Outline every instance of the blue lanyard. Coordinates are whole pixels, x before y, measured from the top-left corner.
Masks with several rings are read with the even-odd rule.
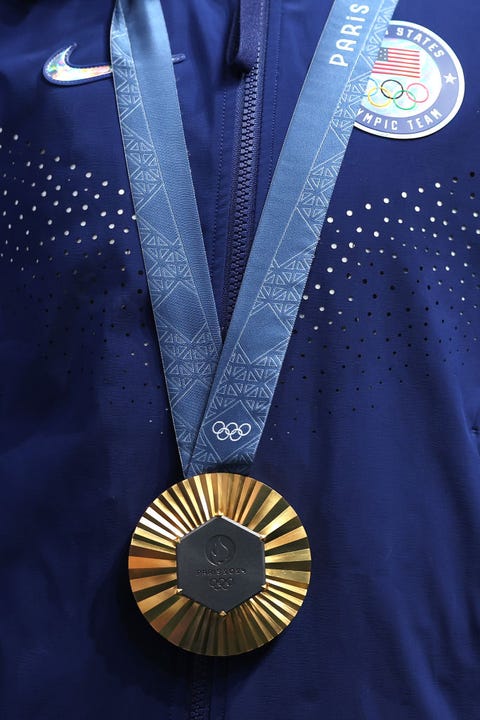
[[[397,1],[393,0],[371,0],[364,4],[336,0],[319,41],[295,109],[260,220],[230,326],[223,347],[189,165],[167,32],[159,0],[117,0],[111,28],[111,53],[116,96],[126,160],[151,299],[178,446],[185,476],[215,470],[247,472],[260,441],[326,213],[367,81]]]

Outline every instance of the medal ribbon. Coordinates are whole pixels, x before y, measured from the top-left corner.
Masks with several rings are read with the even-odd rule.
[[[372,0],[364,4],[336,0],[319,41],[286,136],[253,243],[239,295],[223,347],[187,153],[167,32],[159,0],[117,0],[111,27],[111,56],[116,97],[126,160],[160,349],[179,451],[185,476],[215,470],[246,472],[253,459],[262,434],[326,213],[368,79],[396,4],[396,0]]]

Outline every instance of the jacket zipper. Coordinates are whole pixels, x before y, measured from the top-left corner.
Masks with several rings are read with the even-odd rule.
[[[226,260],[222,301],[221,326],[224,336],[233,313],[255,231],[255,221],[258,167],[259,159],[264,76],[269,0],[239,0],[240,13],[245,12],[239,23],[239,34],[253,28],[257,42],[253,61],[248,69],[243,67],[244,72],[237,93],[234,135],[236,139],[233,162],[232,198],[230,206]],[[194,658],[191,685],[191,698],[189,720],[209,720],[215,664],[215,659],[198,656]],[[246,41],[247,52],[238,57],[240,66],[247,54],[252,53],[252,37]],[[244,38],[239,37],[237,47],[241,52]]]
[[[231,319],[248,258],[255,230],[257,183],[263,98],[264,72],[269,4],[269,0],[257,0],[257,17],[249,18],[249,26],[255,26],[257,43],[254,64],[243,74],[243,80],[238,89],[235,127],[236,147],[234,151],[232,193],[229,217],[226,262],[224,277],[221,326],[224,335]]]
[[[213,677],[213,665],[214,659],[198,655],[193,658],[190,693],[190,705],[189,720],[209,720]]]

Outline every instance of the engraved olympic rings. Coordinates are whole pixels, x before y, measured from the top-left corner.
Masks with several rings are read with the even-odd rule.
[[[235,422],[230,422],[226,424],[222,421],[218,420],[212,426],[212,431],[216,436],[219,441],[231,440],[232,442],[236,442],[250,433],[252,426],[248,423],[239,424]]]
[[[387,107],[393,103],[399,110],[408,111],[413,110],[417,105],[425,103],[429,98],[430,94],[428,89],[423,83],[414,81],[406,87],[397,79],[391,78],[384,80],[380,85],[374,78],[369,79],[375,84],[367,91],[366,96],[369,102],[373,107],[381,109]],[[399,103],[401,97],[406,97],[410,104],[407,105]]]
[[[214,590],[227,590],[232,586],[233,582],[233,577],[212,577],[209,581],[209,586]]]

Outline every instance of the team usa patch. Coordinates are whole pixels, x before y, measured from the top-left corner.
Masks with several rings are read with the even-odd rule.
[[[453,119],[460,107],[463,100],[465,87],[463,71],[458,58],[446,42],[426,28],[410,22],[391,21],[371,73],[355,124],[357,128],[373,134],[396,139],[411,139],[423,137],[438,131]]]

